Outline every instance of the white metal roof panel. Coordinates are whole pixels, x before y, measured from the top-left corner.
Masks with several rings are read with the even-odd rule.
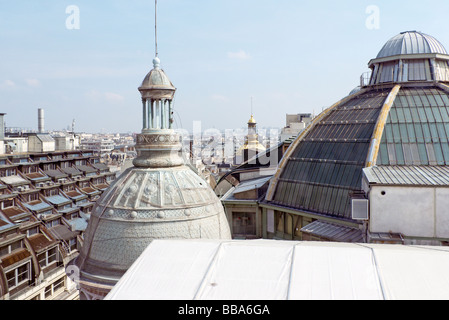
[[[123,300],[132,299],[161,300],[165,299],[210,300],[218,299],[251,300],[267,299],[272,300],[318,300],[327,299],[380,300],[399,299],[449,299],[449,293],[449,251],[442,247],[412,246],[385,244],[380,245],[351,243],[263,240],[154,240],[144,251],[107,296],[106,300]]]

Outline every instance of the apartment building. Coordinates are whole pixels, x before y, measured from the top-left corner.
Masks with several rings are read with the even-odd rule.
[[[109,171],[108,167],[100,163],[100,156],[90,150],[68,151],[30,153],[17,155],[0,155],[0,300],[29,300],[78,299],[76,284],[66,272],[66,265],[78,255],[78,251],[84,239],[84,234],[94,203],[115,178],[115,173]]]

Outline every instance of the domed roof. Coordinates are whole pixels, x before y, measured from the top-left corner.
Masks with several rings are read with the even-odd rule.
[[[429,35],[420,32],[414,31],[405,31],[407,32],[402,32],[389,40],[383,47],[378,54],[376,58],[381,58],[398,55],[409,54],[423,54],[436,53],[443,54],[447,55],[447,51],[441,43],[433,37]]]
[[[155,239],[231,239],[230,232],[225,213],[220,201],[206,182],[186,166],[165,168],[140,168],[132,167],[128,169],[115,181],[95,204],[85,236],[85,240],[80,256],[83,265],[82,274],[87,274],[100,280],[107,276],[113,283],[120,278],[148,245]]]
[[[154,68],[147,74],[138,90],[164,89],[167,90],[175,90],[175,88],[165,73],[160,67],[160,60],[156,57],[153,61]]]
[[[256,120],[254,118],[252,114],[251,117],[248,122],[248,124],[256,124]]]

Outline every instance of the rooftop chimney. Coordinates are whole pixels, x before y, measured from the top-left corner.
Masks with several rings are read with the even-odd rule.
[[[38,133],[44,133],[44,110],[41,108],[39,108],[38,111]]]

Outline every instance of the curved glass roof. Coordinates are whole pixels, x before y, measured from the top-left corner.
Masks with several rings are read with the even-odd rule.
[[[402,32],[389,40],[383,47],[378,54],[376,58],[381,58],[398,55],[409,54],[421,54],[438,53],[447,55],[448,54],[446,50],[442,44],[432,36],[420,32],[414,31],[405,31],[407,32]]]
[[[274,205],[341,219],[351,220],[351,198],[362,192],[363,168],[373,166],[449,166],[449,86],[442,82],[449,80],[446,74],[448,63],[446,57],[432,59],[420,57],[406,57],[377,60],[373,65],[373,75],[370,84],[391,84],[386,86],[365,87],[361,91],[353,90],[352,94],[315,119],[311,126],[297,138],[280,163],[280,167],[270,185],[266,199]],[[447,55],[445,48],[431,36],[415,31],[401,33],[388,41],[379,53],[378,58],[409,54],[422,54],[437,53]]]
[[[393,104],[387,119],[379,148],[379,152],[377,162],[378,165],[449,165],[449,97],[448,93],[438,88],[402,88],[399,92]]]
[[[351,219],[351,194],[361,191],[363,173],[370,150],[375,127],[382,109],[390,90],[377,90],[373,89],[362,93],[337,107],[315,125],[299,142],[282,167],[271,202],[276,205],[347,219]],[[449,88],[415,86],[400,88],[389,111],[380,140],[379,151],[375,165],[400,166],[449,166]]]
[[[351,219],[350,205],[350,193],[361,189],[362,172],[368,152],[372,135],[381,109],[390,90],[379,90],[361,94],[340,105],[333,110],[308,133],[292,153],[281,173],[273,199],[274,204]]]

